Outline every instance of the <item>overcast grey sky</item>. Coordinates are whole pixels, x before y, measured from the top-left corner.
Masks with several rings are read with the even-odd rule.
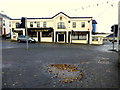
[[[100,32],[110,32],[111,26],[111,25],[119,23],[118,22],[118,1],[120,0],[0,0],[0,11],[5,11],[3,12],[12,18],[30,17],[51,17],[60,12],[64,12],[65,13],[69,16],[91,16],[95,19],[96,19],[98,23],[97,26],[97,31]]]

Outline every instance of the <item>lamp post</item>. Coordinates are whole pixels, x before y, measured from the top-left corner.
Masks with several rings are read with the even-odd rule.
[[[28,36],[27,25],[27,18],[25,16],[25,25],[26,37],[27,37],[26,42],[26,47],[28,50]]]

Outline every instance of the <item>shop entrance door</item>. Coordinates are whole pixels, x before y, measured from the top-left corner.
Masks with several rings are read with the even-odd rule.
[[[59,42],[64,41],[64,34],[58,34],[58,41],[61,41]]]

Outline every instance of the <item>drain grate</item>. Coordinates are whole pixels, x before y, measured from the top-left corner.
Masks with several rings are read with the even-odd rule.
[[[70,83],[76,81],[80,81],[82,79],[83,75],[82,71],[75,66],[74,65],[66,64],[51,64],[49,65],[48,66],[48,72],[53,75],[51,78],[58,78],[59,80],[59,82]]]

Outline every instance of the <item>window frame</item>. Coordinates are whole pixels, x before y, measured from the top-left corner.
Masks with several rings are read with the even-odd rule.
[[[20,28],[20,23],[18,22],[16,23],[15,24],[16,28]]]
[[[47,26],[47,22],[43,22],[43,27],[46,28]]]
[[[85,28],[85,22],[81,22],[81,28]]]
[[[63,22],[58,22],[57,25],[57,29],[65,29],[66,27],[65,28],[65,23]]]
[[[73,22],[72,25],[73,28],[76,28],[76,22]]]
[[[37,22],[37,27],[40,27],[40,22]]]
[[[30,27],[33,27],[33,22],[30,22]]]

